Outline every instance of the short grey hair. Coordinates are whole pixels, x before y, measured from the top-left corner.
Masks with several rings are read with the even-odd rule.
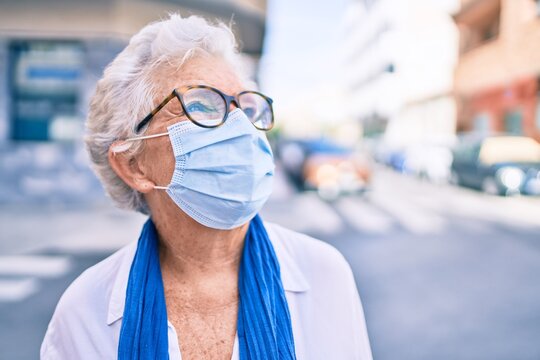
[[[152,76],[159,67],[168,65],[178,68],[187,60],[201,53],[217,56],[228,62],[236,71],[241,81],[249,82],[242,65],[242,61],[234,35],[229,27],[220,22],[213,24],[198,16],[183,17],[173,12],[167,19],[151,23],[143,28],[131,38],[126,48],[105,68],[103,76],[98,82],[95,93],[91,99],[86,124],[85,143],[95,172],[101,181],[106,192],[118,207],[149,213],[146,203],[142,194],[128,186],[114,171],[108,161],[108,149],[115,140],[136,136],[134,129],[137,122],[154,108],[158,91],[153,85]],[[141,149],[141,144],[130,143],[129,151],[135,156]]]

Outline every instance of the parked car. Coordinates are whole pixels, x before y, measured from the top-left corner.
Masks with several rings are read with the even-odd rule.
[[[451,178],[454,183],[482,190],[487,193],[501,195],[528,194],[535,195],[540,194],[540,144],[531,137],[502,135],[487,137],[475,140],[464,140],[454,148],[454,158],[452,163]]]
[[[352,149],[339,145],[329,139],[297,140],[287,139],[278,145],[278,155],[287,174],[300,190],[316,190],[320,196],[326,199],[334,199],[343,194],[359,193],[367,190],[371,175],[371,162],[367,154],[357,152]]]
[[[524,183],[523,189],[523,193],[529,195],[540,195],[540,170],[533,168],[532,168],[527,171]]]

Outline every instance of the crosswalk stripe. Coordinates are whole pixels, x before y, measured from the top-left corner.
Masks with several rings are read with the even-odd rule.
[[[274,202],[271,206],[265,207],[262,211],[264,219],[274,222],[299,232],[313,232],[325,234],[333,234],[338,232],[342,229],[344,225],[342,220],[334,208],[319,198],[315,192],[303,192],[296,195],[286,202]]]
[[[427,234],[436,233],[442,231],[447,222],[443,217],[431,211],[423,209],[410,203],[399,201],[375,193],[371,194],[370,198],[374,205],[379,207],[390,214],[392,216],[406,229],[412,233],[419,234]]]
[[[0,302],[15,302],[20,301],[28,297],[38,291],[39,286],[36,280],[31,278],[27,279],[7,280],[0,280]]]
[[[61,276],[69,271],[71,267],[71,262],[69,258],[64,256],[29,255],[14,255],[12,256],[0,256],[0,275],[19,276],[25,276],[29,275],[39,277],[48,278]]]
[[[336,203],[336,207],[340,210],[341,214],[346,218],[349,224],[359,231],[376,234],[385,233],[389,231],[393,226],[394,222],[393,219],[368,203],[357,199],[343,198]]]

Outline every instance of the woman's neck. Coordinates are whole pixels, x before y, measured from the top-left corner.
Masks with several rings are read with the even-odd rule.
[[[178,209],[177,211],[153,212],[152,218],[158,231],[160,242],[160,259],[162,269],[172,272],[176,278],[181,278],[187,282],[191,280],[199,282],[201,278],[212,277],[220,274],[233,272],[237,275],[239,267],[245,237],[249,223],[231,230],[219,230],[206,227],[200,224]]]

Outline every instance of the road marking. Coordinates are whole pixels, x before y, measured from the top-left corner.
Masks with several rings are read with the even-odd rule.
[[[28,297],[38,291],[39,285],[35,279],[18,279],[16,280],[0,280],[0,302],[15,302],[20,301]]]
[[[378,209],[372,206],[363,199],[356,198],[356,199],[347,197],[339,200],[336,205],[342,215],[349,223],[354,228],[359,231],[375,234],[388,233],[394,225],[393,219]]]
[[[419,234],[432,234],[442,232],[447,223],[447,221],[441,216],[431,211],[425,211],[402,199],[398,199],[377,193],[373,193],[370,197],[373,203],[389,213],[406,229],[412,233]]]
[[[315,192],[303,192],[296,195],[286,202],[276,201],[263,209],[263,217],[268,220],[289,228],[299,232],[320,233],[329,235],[336,234],[344,228],[344,223],[334,208],[327,203],[321,200]]]
[[[69,271],[71,267],[71,263],[70,259],[64,256],[27,255],[15,255],[13,256],[0,256],[0,275],[19,276],[28,276],[28,275],[45,278],[49,278],[61,276]]]

